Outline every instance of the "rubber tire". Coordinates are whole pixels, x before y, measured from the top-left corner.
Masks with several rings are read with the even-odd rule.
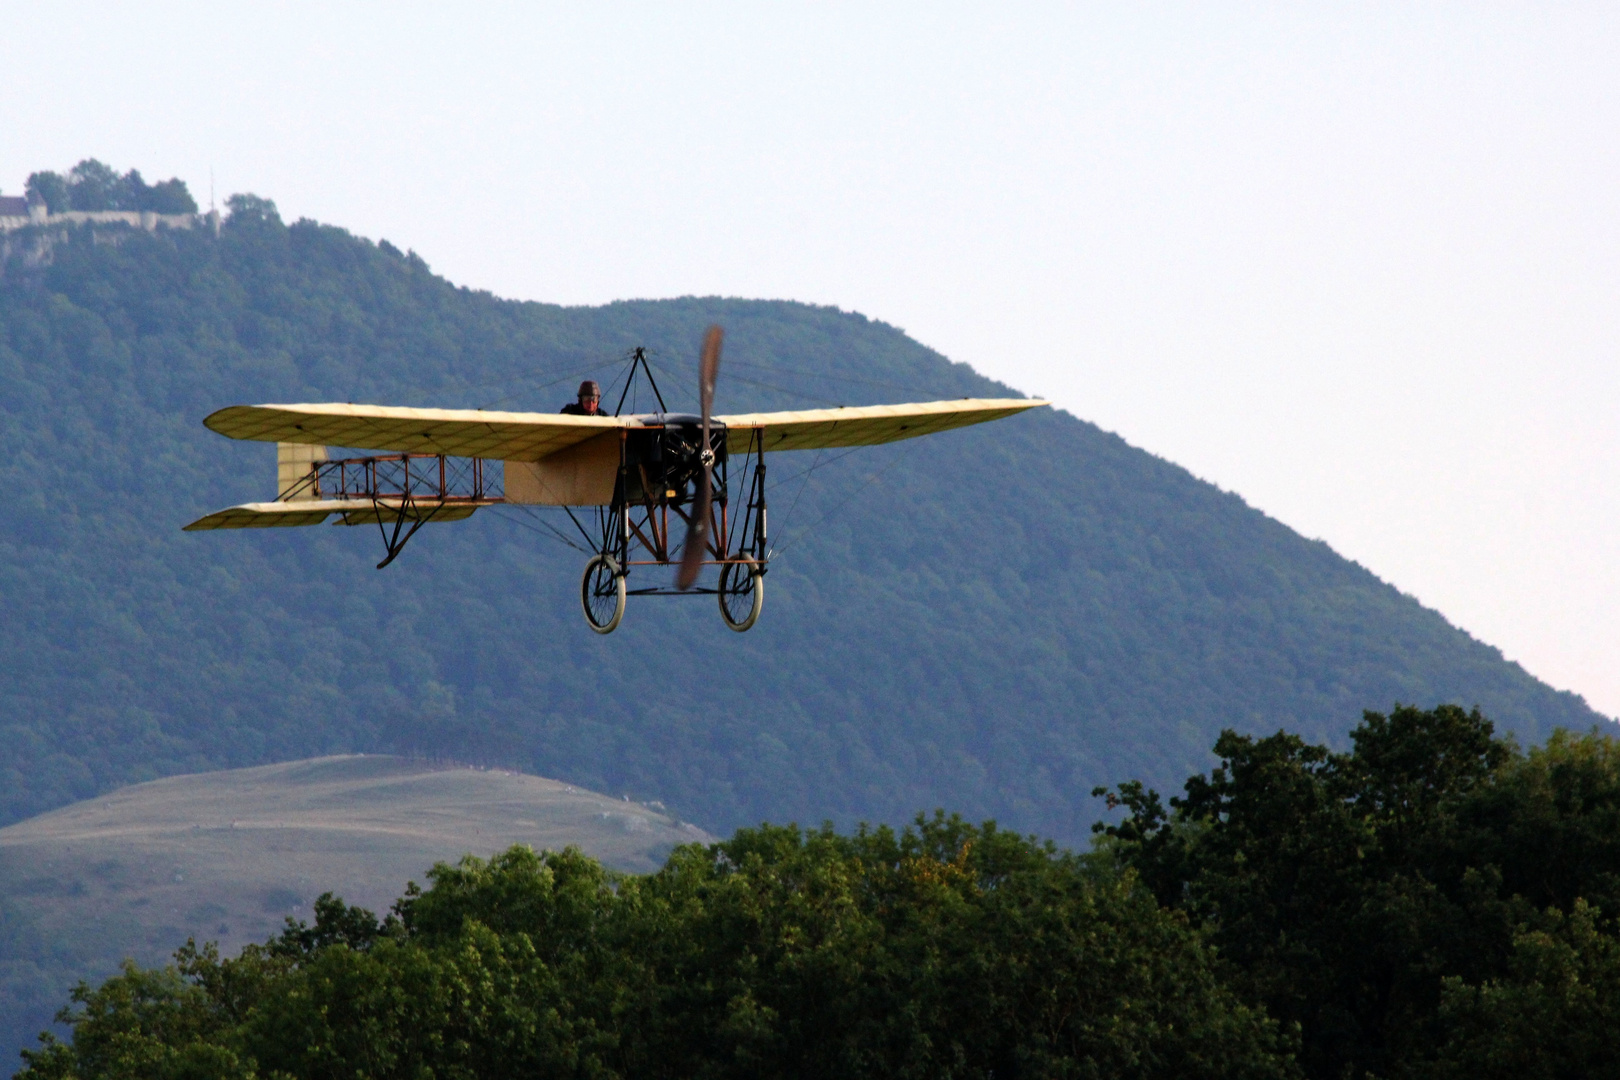
[[[746,563],[727,563],[722,567],[719,582],[719,606],[723,621],[735,632],[746,632],[755,624],[762,610],[764,577],[757,569],[757,565],[752,557],[745,556]],[[750,610],[742,620],[734,621],[726,604],[728,583],[733,575],[746,566],[752,585],[752,600]]]
[[[582,578],[581,589],[582,608],[588,624],[595,633],[607,634],[616,629],[622,619],[626,604],[626,583],[617,563],[612,557],[604,554],[597,554],[588,561]],[[611,619],[599,625],[591,610],[590,601],[592,594],[593,578],[600,567],[605,567],[612,574],[616,590],[616,601]]]

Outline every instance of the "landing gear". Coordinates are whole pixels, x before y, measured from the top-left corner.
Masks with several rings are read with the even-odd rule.
[[[728,432],[724,423],[708,414],[718,360],[719,330],[711,327],[700,369],[701,415],[668,413],[641,349],[636,350],[625,392],[642,369],[661,411],[635,417],[640,422],[618,429],[618,470],[610,500],[583,502],[593,512],[582,522],[568,503],[560,503],[592,552],[581,585],[582,608],[593,631],[606,635],[620,625],[627,597],[716,594],[724,623],[733,631],[745,632],[757,622],[763,605],[763,582],[771,549],[767,544],[764,445],[762,431]],[[676,568],[674,587],[638,576],[636,586],[627,588],[627,577],[645,567]],[[699,583],[702,567],[716,566],[719,580],[713,585]],[[741,471],[732,469],[740,457]]]
[[[599,634],[610,634],[621,622],[625,608],[627,591],[624,576],[617,561],[608,554],[596,554],[587,564],[581,583],[581,599],[585,616],[592,629]]]
[[[750,556],[742,556],[742,561],[725,563],[719,575],[718,598],[720,611],[725,624],[734,631],[743,632],[751,628],[758,619],[763,605],[764,577],[755,559]]]

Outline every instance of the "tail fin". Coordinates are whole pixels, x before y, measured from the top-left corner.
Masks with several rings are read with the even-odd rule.
[[[327,446],[277,442],[277,490],[276,501],[317,499],[315,472],[317,464],[328,460]]]

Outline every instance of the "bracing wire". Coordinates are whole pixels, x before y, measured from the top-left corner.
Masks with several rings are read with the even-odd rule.
[[[602,400],[605,401],[612,396],[614,390],[619,384],[621,377],[628,377],[622,371],[621,374],[616,374],[602,390]]]
[[[786,512],[781,517],[783,533],[787,533],[796,510],[807,490],[814,473],[866,448],[854,447],[829,458],[825,457],[825,450],[818,450],[815,457],[807,468],[777,479],[777,483],[789,483],[800,477],[804,478]],[[910,392],[939,392],[872,380],[800,371],[733,360],[727,367],[734,369],[739,366],[770,372],[779,372],[817,378],[829,378],[906,390]],[[770,557],[777,557],[799,541],[809,531],[839,510],[914,448],[907,448],[893,461],[869,477],[841,502],[793,537]],[[839,404],[825,398],[740,375],[733,371],[729,379],[826,404]],[[656,375],[679,386],[660,365],[655,370]],[[650,349],[646,356],[649,367],[653,367]]]
[[[685,386],[667,370],[660,366],[655,369],[651,359],[654,354],[652,350],[646,350],[643,357],[644,362],[655,377],[665,379],[664,387],[673,393],[681,393],[684,398]]]
[[[825,451],[824,449],[818,449],[811,465],[800,473],[795,475],[804,476],[804,481],[800,486],[786,514],[782,515],[781,520],[782,527],[785,531],[788,524],[792,519],[793,514],[808,486],[811,476],[818,466]]]
[[[825,398],[802,391],[779,386],[733,373],[728,377],[733,381],[740,382],[776,391],[828,405],[839,406],[845,403],[833,399]]]
[[[767,556],[768,561],[780,558],[818,526],[840,511],[869,486],[911,454],[917,447],[912,446],[906,448],[887,464],[867,477],[865,481],[837,504],[814,521],[802,528],[795,536],[785,541],[780,548],[774,548]]]
[[[854,446],[824,462],[816,463],[798,472],[787,475],[776,480],[777,483],[786,483],[815,471],[819,468],[831,465],[855,453],[870,450],[869,446]]]
[[[547,378],[548,373],[534,376],[528,379],[519,380],[515,383],[511,382],[485,384],[471,389],[481,389],[501,385],[523,387],[478,407],[482,409],[490,409],[517,396],[521,393],[535,392],[591,374],[605,367],[623,362],[623,356],[597,361],[584,367],[574,369],[533,386],[534,379]]]
[[[823,404],[837,406],[845,403],[840,401],[736,373],[735,369],[739,367],[772,374],[779,373],[811,378],[833,379],[903,390],[916,393],[938,393],[939,391],[851,377],[809,372],[742,361],[727,361],[728,381],[736,381]],[[657,374],[669,381],[668,371],[660,370]]]
[[[543,528],[537,528],[516,517],[500,512],[503,508],[492,506],[488,508],[504,519],[545,537],[554,539],[577,551],[588,553],[586,549],[574,542],[544,519],[531,514],[526,515],[539,522]]]
[[[937,394],[941,392],[938,387],[932,388],[823,372],[815,372],[775,365],[758,364],[746,361],[734,361],[732,366],[742,366],[764,372],[798,375],[802,377],[840,381],[900,390],[910,393]]]
[[[911,393],[936,393],[940,390],[883,381],[732,360],[728,367],[733,369],[732,380],[825,404],[840,404],[833,400],[735,373],[736,366],[773,374],[795,375],[807,378],[833,380],[901,390]],[[913,445],[901,451],[893,460],[869,475],[846,496],[812,522],[799,529],[768,554],[769,559],[780,559],[820,525],[844,509],[859,495],[914,451]],[[588,551],[530,509],[513,507],[489,507],[501,517],[580,552]],[[825,450],[818,450],[810,466],[777,481],[784,484],[803,476],[803,481],[782,519],[784,535],[815,473],[866,447],[853,447],[830,458],[825,458]],[[613,364],[623,364],[623,356],[597,362],[550,379],[531,388],[540,390],[584,376]],[[661,355],[656,368],[651,358],[655,353],[650,350],[643,354],[649,370],[669,383],[672,388],[682,386],[663,365]],[[604,399],[631,373],[626,367],[603,390]],[[540,527],[505,513],[498,513],[503,509],[520,509]],[[489,408],[515,397],[518,390],[481,407]],[[574,523],[584,536],[586,532],[576,519]],[[632,399],[632,412],[638,406],[638,400]]]

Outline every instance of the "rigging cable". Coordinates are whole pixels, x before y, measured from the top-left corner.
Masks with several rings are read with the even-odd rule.
[[[529,386],[535,379],[547,377],[543,375],[537,375],[527,379],[519,380],[514,384],[527,389],[517,389],[478,408],[486,411],[525,392],[534,392],[590,374],[610,365],[622,362],[623,356],[611,359],[598,361],[582,368],[578,368],[534,386]],[[501,385],[512,386],[513,382],[483,384],[470,389],[483,389]]]
[[[834,374],[826,372],[814,372],[774,365],[759,364],[746,361],[733,361],[734,366],[742,366],[766,372],[798,375],[803,377],[835,380],[900,390],[910,393],[933,394],[942,393],[938,387],[926,388],[919,386]]]
[[[846,403],[831,399],[824,398],[803,391],[795,390],[779,386],[733,373],[728,377],[732,380],[745,383],[797,397],[803,398],[823,404],[842,408]]]
[[[858,487],[839,503],[813,522],[806,526],[795,536],[784,543],[780,549],[774,548],[767,554],[767,561],[779,558],[823,522],[841,510],[859,494],[914,451],[917,447],[913,446],[905,449],[886,465],[872,474]]]
[[[825,454],[825,449],[818,449],[811,465],[800,473],[805,478],[787,512],[781,518],[781,526],[784,533],[810,481],[811,475],[819,466],[821,457]],[[767,562],[770,557],[767,553]]]
[[[537,528],[519,519],[501,512],[505,507],[491,506],[487,508],[499,516],[529,530],[541,535],[556,539],[567,546],[581,552],[586,552],[586,549],[575,543],[559,530],[543,519],[531,513],[527,515],[540,523],[545,529]],[[517,508],[512,504],[506,504],[510,507]]]
[[[788,483],[802,476],[804,479],[786,513],[781,515],[782,534],[787,535],[794,514],[815,472],[869,447],[856,446],[823,461],[826,449],[819,449],[808,468],[776,479],[777,484]],[[779,549],[773,549],[768,558],[778,557],[796,544],[816,526],[840,510],[858,494],[915,449],[914,445],[901,451],[893,461],[869,476],[842,501],[795,535]],[[830,378],[906,390],[910,392],[939,393],[938,389],[925,391],[920,388],[844,376],[824,375],[790,369],[754,364],[743,361],[733,361],[730,367],[740,366],[773,372],[780,372],[810,377]],[[841,404],[824,398],[733,373],[731,379],[824,404]],[[649,366],[652,353],[648,349],[647,360]],[[668,380],[668,372],[660,372]]]

